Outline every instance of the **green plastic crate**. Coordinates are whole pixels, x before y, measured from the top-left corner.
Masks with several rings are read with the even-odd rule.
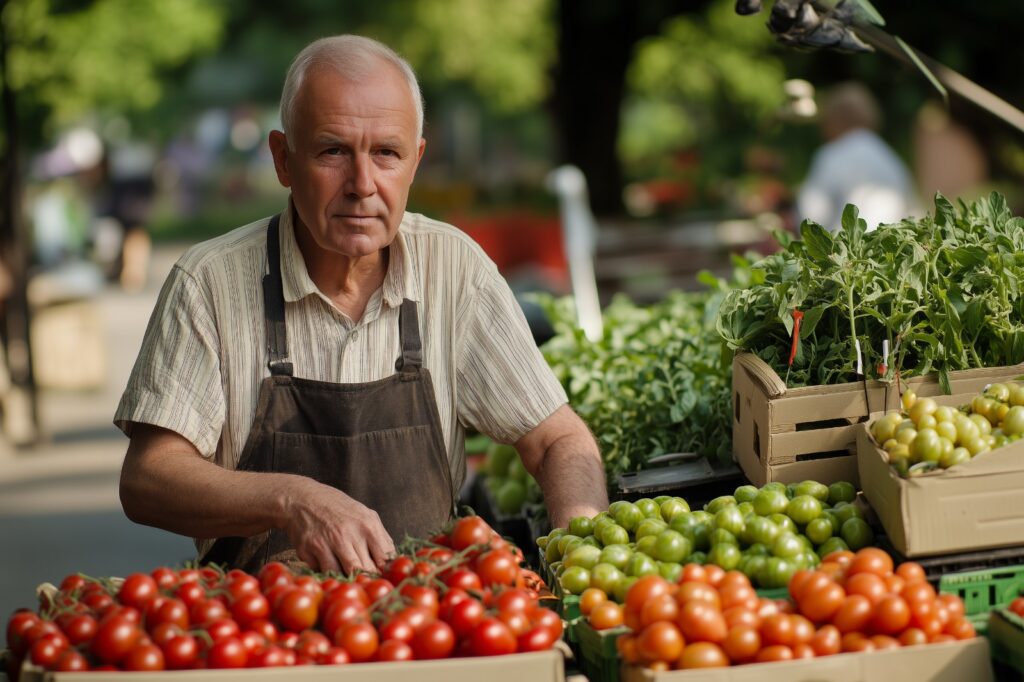
[[[1006,609],[999,609],[991,612],[989,619],[988,635],[993,659],[1011,668],[1020,674],[1024,676],[1024,619]]]
[[[620,627],[598,632],[585,621],[581,619],[577,624],[575,628],[580,669],[590,682],[618,682],[620,677],[620,663],[615,644],[617,637],[621,634],[631,632],[627,627]]]
[[[983,616],[994,609],[1007,607],[1014,598],[1024,593],[1024,564],[983,570],[948,574],[941,577],[939,583],[939,591],[960,596],[964,600],[965,611],[968,616]]]

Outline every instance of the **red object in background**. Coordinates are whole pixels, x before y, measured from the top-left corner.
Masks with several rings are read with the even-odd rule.
[[[481,246],[503,274],[508,275],[520,269],[530,268],[537,269],[555,292],[567,292],[569,288],[568,266],[564,250],[560,219],[556,216],[522,213],[503,213],[480,216],[458,215],[448,217],[447,221],[465,232]]]
[[[791,350],[788,362],[789,367],[793,364],[794,360],[799,348],[800,330],[803,313],[795,308],[792,314],[794,322],[794,328],[792,336]]]

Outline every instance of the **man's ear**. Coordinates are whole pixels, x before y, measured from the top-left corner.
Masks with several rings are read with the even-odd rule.
[[[288,159],[289,151],[286,137],[283,132],[276,130],[272,130],[269,135],[269,145],[274,161],[275,168],[279,182],[284,187],[290,187],[290,176],[288,170]]]
[[[416,155],[417,153],[416,160],[413,172],[414,177],[417,170],[418,170],[418,166],[422,158],[425,151],[426,144],[426,140],[423,138],[421,138],[418,145]]]

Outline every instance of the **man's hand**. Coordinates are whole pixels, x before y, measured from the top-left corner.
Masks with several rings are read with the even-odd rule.
[[[285,531],[301,559],[321,570],[374,570],[395,550],[376,513],[340,491],[309,478],[291,474],[231,471],[205,459],[190,442],[179,434],[153,426],[138,424],[134,429],[121,474],[120,496],[126,515],[136,522],[196,538],[249,537],[277,527]]]
[[[392,540],[382,524],[377,513],[339,490],[308,478],[294,477],[287,485],[284,529],[299,558],[318,571],[342,571],[348,575],[357,570],[378,571],[395,550]]]

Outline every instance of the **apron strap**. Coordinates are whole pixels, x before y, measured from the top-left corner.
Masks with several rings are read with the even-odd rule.
[[[269,273],[265,275],[262,282],[263,286],[265,313],[265,321],[267,333],[268,367],[273,376],[293,376],[293,364],[287,361],[287,335],[285,317],[285,307],[280,262],[279,229],[280,213],[271,218],[267,233],[267,246]]]
[[[405,298],[400,306],[399,321],[399,331],[402,350],[402,354],[396,363],[396,369],[404,374],[409,373],[416,373],[422,365],[422,346],[419,331],[417,307],[415,302]]]

